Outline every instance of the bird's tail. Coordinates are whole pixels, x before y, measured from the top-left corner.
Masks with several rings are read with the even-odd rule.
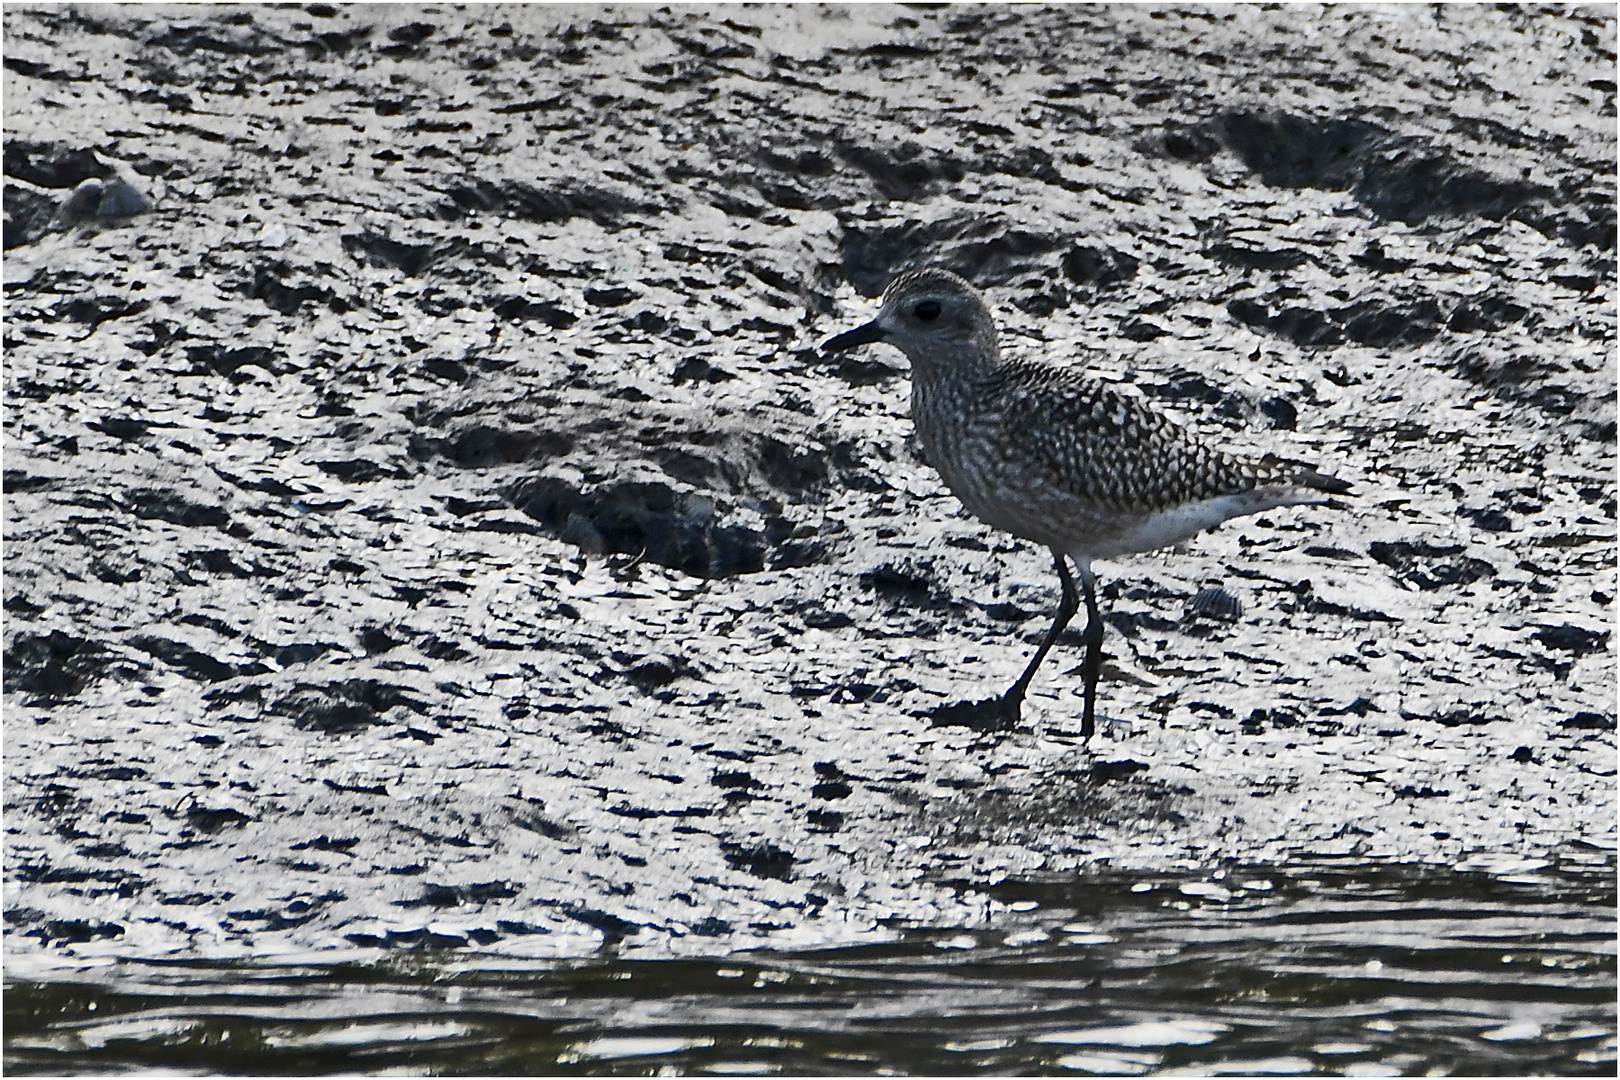
[[[1289,477],[1293,482],[1303,487],[1323,492],[1329,495],[1351,494],[1352,485],[1342,478],[1331,476],[1311,470]]]
[[[1332,497],[1351,493],[1351,485],[1348,481],[1306,468],[1289,468],[1285,466],[1276,470],[1272,477],[1256,486],[1245,501],[1245,513],[1254,513],[1281,506],[1298,505],[1323,505],[1344,510],[1348,505]]]

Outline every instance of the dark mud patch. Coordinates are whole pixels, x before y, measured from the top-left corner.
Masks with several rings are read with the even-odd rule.
[[[1221,148],[1230,151],[1263,182],[1274,187],[1347,192],[1380,218],[1418,226],[1435,217],[1472,217],[1494,222],[1517,220],[1578,247],[1588,244],[1612,252],[1616,234],[1615,204],[1590,191],[1571,199],[1571,190],[1522,178],[1484,170],[1460,160],[1426,137],[1394,132],[1376,122],[1354,116],[1316,117],[1269,111],[1231,111],[1195,128],[1173,128],[1143,146],[1182,160],[1207,163]],[[1498,130],[1488,133],[1514,149],[1525,149],[1534,144]]]

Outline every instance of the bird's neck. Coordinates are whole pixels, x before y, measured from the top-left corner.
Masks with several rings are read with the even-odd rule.
[[[992,330],[988,333],[979,333],[951,344],[948,350],[932,350],[909,356],[913,380],[930,385],[977,381],[1000,369],[1003,361]]]
[[[982,404],[983,388],[1003,363],[992,332],[985,338],[966,339],[947,350],[935,348],[924,355],[911,357],[911,409],[914,426],[926,458],[956,490],[953,478],[958,475],[962,447],[973,424],[972,417]]]

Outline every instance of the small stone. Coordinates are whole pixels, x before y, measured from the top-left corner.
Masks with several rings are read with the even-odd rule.
[[[120,180],[105,181],[92,177],[81,182],[61,201],[58,217],[64,226],[71,227],[94,218],[107,219],[132,216],[150,208],[150,202],[131,186]]]

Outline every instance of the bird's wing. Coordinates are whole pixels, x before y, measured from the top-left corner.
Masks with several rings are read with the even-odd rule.
[[[1029,461],[1078,498],[1113,509],[1148,511],[1248,491],[1261,484],[1283,479],[1281,475],[1206,446],[1166,416],[1100,382],[1063,369],[1013,363],[996,373],[1003,437],[1007,450]]]

